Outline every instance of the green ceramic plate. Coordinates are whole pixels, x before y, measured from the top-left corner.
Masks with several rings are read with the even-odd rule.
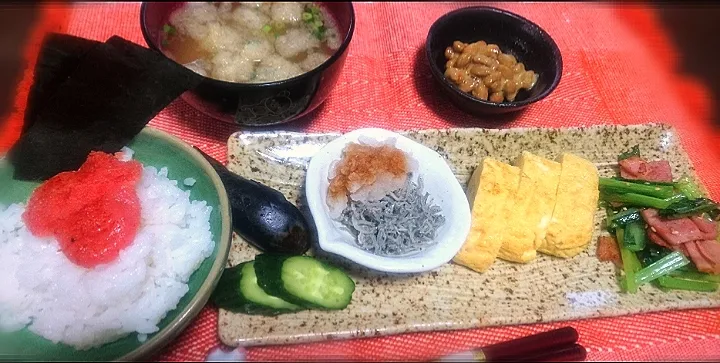
[[[51,360],[82,361],[132,360],[150,357],[173,339],[186,327],[205,305],[225,266],[231,241],[231,223],[229,203],[226,192],[217,174],[201,154],[182,141],[168,134],[152,128],[145,128],[128,146],[135,151],[134,158],[147,165],[158,167],[167,166],[170,179],[179,180],[179,187],[190,190],[192,200],[205,200],[213,208],[210,221],[215,247],[213,254],[203,262],[199,268],[191,277],[189,283],[189,291],[180,301],[177,308],[169,313],[160,323],[158,332],[149,336],[145,343],[140,343],[135,334],[90,350],[78,351],[71,347],[63,344],[55,344],[26,330],[0,336],[0,360],[23,360],[46,361]],[[0,161],[0,204],[9,204],[19,202],[25,202],[38,183],[23,182],[12,180],[12,169],[6,161]],[[187,188],[181,181],[188,177],[196,179],[196,185]]]

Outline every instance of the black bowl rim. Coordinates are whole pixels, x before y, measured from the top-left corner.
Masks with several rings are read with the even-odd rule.
[[[434,22],[429,30],[425,45],[425,52],[433,75],[455,93],[467,100],[490,107],[503,108],[518,108],[523,107],[543,99],[553,92],[558,85],[562,77],[563,63],[562,56],[558,46],[549,34],[539,26],[533,22],[519,15],[503,9],[489,6],[473,6],[457,9],[449,12],[443,15]],[[472,11],[481,11],[493,13],[497,16],[504,16],[516,19],[536,29],[544,42],[548,43],[556,60],[556,67],[557,73],[550,85],[545,90],[538,94],[521,101],[516,101],[496,103],[476,98],[461,90],[455,85],[445,78],[444,74],[435,63],[432,56],[429,45],[432,39],[436,34],[439,24],[446,21],[456,15]]]
[[[294,77],[278,81],[259,83],[248,83],[232,82],[220,80],[198,74],[205,81],[220,85],[227,87],[268,88],[272,88],[280,86],[286,86],[312,77],[324,71],[337,61],[346,50],[353,36],[355,27],[355,11],[352,2],[341,2],[349,5],[350,15],[350,25],[345,37],[339,48],[333,54],[333,55],[320,65],[313,69]],[[151,39],[148,33],[146,22],[146,14],[148,2],[142,2],[140,9],[140,25],[144,40],[150,48],[160,53],[166,58],[178,64],[180,64],[160,50],[158,46]]]

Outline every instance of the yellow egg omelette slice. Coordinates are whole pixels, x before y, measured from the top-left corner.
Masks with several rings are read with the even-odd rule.
[[[509,261],[522,263],[526,263],[536,258],[535,231],[537,224],[536,218],[530,219],[526,218],[535,206],[531,204],[536,194],[536,183],[526,174],[521,172],[519,184],[517,190],[511,195],[509,200],[505,203],[504,214],[505,221],[503,222],[506,226],[501,237],[502,243],[498,255],[499,258]]]
[[[471,206],[472,214],[471,228],[463,246],[454,258],[454,262],[478,272],[483,272],[490,268],[497,257],[502,243],[502,239],[506,224],[505,204],[510,200],[510,196],[517,191],[520,178],[520,169],[492,158],[485,158],[480,166],[473,173],[468,185],[467,192],[468,200]]]
[[[598,188],[599,180],[597,168],[593,163],[570,153],[564,153],[561,157],[561,170],[556,197],[556,201],[552,217],[548,226],[544,242],[538,251],[560,257],[568,258],[576,255],[584,250],[591,240],[594,226],[594,218],[597,207],[599,192]]]
[[[561,164],[557,162],[531,153],[524,150],[515,163],[521,169],[522,173],[526,175],[534,182],[536,187],[527,207],[524,218],[529,224],[534,225],[534,243],[536,249],[541,247],[545,239],[546,231],[552,216],[556,201],[557,188],[559,181],[561,169]]]

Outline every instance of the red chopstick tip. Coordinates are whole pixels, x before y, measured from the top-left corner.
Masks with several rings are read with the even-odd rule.
[[[529,362],[571,362],[584,361],[587,356],[587,349],[577,343],[567,347],[562,347],[533,357],[529,357],[522,360]]]
[[[529,357],[556,351],[571,346],[577,342],[579,337],[578,332],[572,327],[568,326],[504,342],[491,345],[481,349],[485,354],[487,361],[512,361],[524,359]]]

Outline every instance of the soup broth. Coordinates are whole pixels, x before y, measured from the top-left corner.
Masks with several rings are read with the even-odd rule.
[[[335,22],[325,9],[315,2],[220,2],[214,3],[204,2],[200,3],[188,3],[171,14],[168,24],[164,25],[161,37],[161,49],[170,57],[201,75],[220,80],[239,83],[258,83],[278,81],[294,77],[314,69],[326,61],[342,44]]]

